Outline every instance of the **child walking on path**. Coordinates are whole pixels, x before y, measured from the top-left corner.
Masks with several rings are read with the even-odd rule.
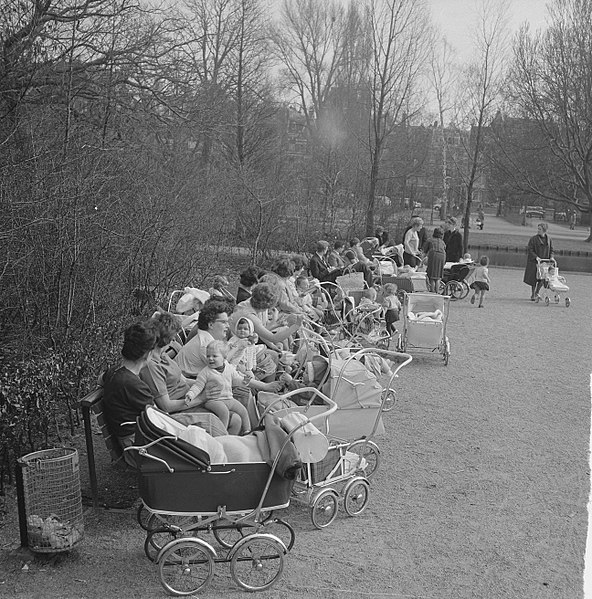
[[[470,285],[474,292],[470,300],[471,304],[475,303],[477,292],[479,292],[479,303],[478,307],[480,308],[484,307],[483,304],[484,296],[485,292],[490,290],[490,280],[488,272],[488,267],[489,261],[487,256],[482,256],[479,262],[479,266],[475,269],[474,278],[474,282]]]

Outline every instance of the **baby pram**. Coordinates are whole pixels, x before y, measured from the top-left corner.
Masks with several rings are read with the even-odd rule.
[[[343,358],[333,356],[331,363],[332,374],[325,383],[324,390],[338,405],[337,411],[324,421],[326,427],[323,431],[330,441],[326,456],[318,462],[304,464],[295,483],[293,491],[294,499],[307,505],[313,525],[319,529],[327,527],[335,520],[340,502],[349,516],[356,516],[366,509],[369,498],[369,479],[375,474],[380,462],[380,450],[371,438],[384,431],[381,415],[386,404],[394,401],[394,381],[399,370],[411,361],[411,355],[370,348],[364,348]],[[275,413],[283,416],[293,414],[313,415],[321,413],[326,408],[309,403],[305,406],[296,406],[289,401],[299,391],[294,391],[286,395],[267,399],[263,414]],[[376,361],[387,360],[395,366],[386,373]],[[380,371],[375,374],[371,371],[375,368]]]
[[[450,354],[450,345],[447,333],[447,325],[450,297],[427,293],[405,294],[402,313],[403,330],[400,337],[399,348],[402,352],[418,350],[440,353],[446,366],[448,365]]]
[[[548,307],[552,298],[556,304],[559,304],[562,296],[565,295],[565,306],[568,307],[571,305],[571,301],[567,294],[569,291],[569,287],[565,278],[559,275],[559,270],[554,259],[546,260],[541,258],[537,264],[537,279],[543,280],[543,285],[536,299],[537,302],[543,300]]]
[[[214,574],[215,563],[229,562],[233,581],[248,591],[267,589],[280,577],[284,566],[284,557],[294,543],[294,531],[285,521],[273,517],[273,510],[288,507],[295,477],[302,465],[292,441],[305,421],[287,433],[282,429],[280,419],[266,419],[264,429],[243,437],[230,436],[213,438],[198,427],[185,427],[155,408],[148,406],[138,419],[134,445],[126,450],[134,453],[138,469],[138,484],[144,512],[148,517],[144,519],[147,536],[145,546],[146,553],[158,563],[161,584],[173,595],[191,595],[206,587]],[[219,544],[226,550],[220,555],[208,541],[193,535],[211,530]],[[317,392],[329,415],[336,409],[334,402]]]
[[[447,295],[453,300],[462,299],[466,298],[470,291],[468,280],[475,269],[475,262],[469,262],[465,263],[462,262],[458,263],[445,263],[439,291],[443,295]]]

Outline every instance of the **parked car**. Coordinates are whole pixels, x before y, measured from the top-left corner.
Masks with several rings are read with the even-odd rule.
[[[526,209],[522,208],[521,211],[522,214],[525,213],[526,217],[533,218],[539,218],[543,219],[545,215],[543,206],[526,206]]]
[[[441,204],[437,203],[439,204],[434,204],[432,209],[435,213],[436,212],[440,213],[441,209]]]

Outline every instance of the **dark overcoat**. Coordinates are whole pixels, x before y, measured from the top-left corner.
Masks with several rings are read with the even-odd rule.
[[[537,279],[537,257],[541,259],[551,259],[553,256],[553,248],[551,239],[546,233],[542,236],[537,234],[530,238],[527,247],[527,261],[523,281],[531,287],[536,285]]]

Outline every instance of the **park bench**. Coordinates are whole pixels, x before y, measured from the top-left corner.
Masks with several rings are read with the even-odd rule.
[[[82,414],[85,435],[85,439],[93,508],[98,509],[98,493],[96,469],[93,435],[92,419],[90,415],[94,414],[99,425],[102,437],[109,452],[113,463],[123,462],[123,451],[118,441],[111,433],[107,425],[103,410],[104,405],[103,400],[103,387],[98,387],[79,400],[79,404]]]

